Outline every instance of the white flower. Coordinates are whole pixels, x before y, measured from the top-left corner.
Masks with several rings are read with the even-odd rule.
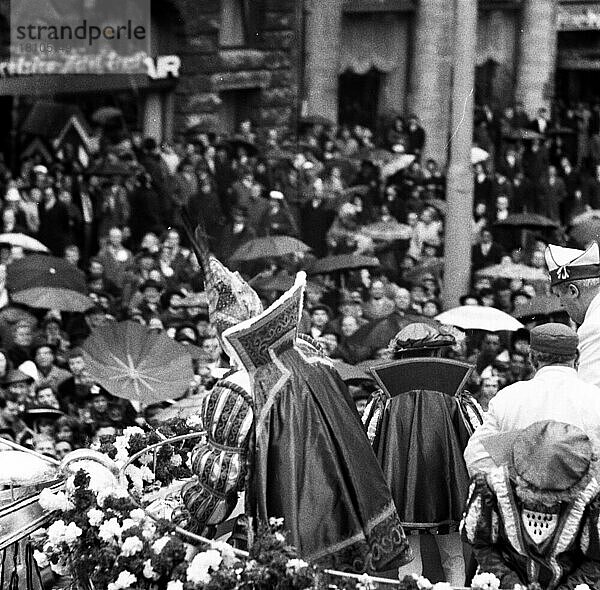
[[[138,525],[138,522],[130,518],[127,518],[123,520],[123,524],[121,526],[121,531],[123,532],[128,529]]]
[[[123,432],[123,436],[126,440],[127,442],[127,446],[129,443],[129,439],[135,434],[139,434],[143,435],[145,433],[144,432],[140,427],[136,426],[132,426],[125,428]]]
[[[44,488],[40,494],[38,502],[39,504],[44,510],[53,511],[57,510],[62,511],[67,511],[73,509],[74,505],[68,498],[64,492],[53,493],[50,488]]]
[[[284,523],[284,519],[282,518],[270,517],[269,520],[269,525],[273,527],[282,527]]]
[[[173,581],[169,581],[166,590],[183,590],[183,584],[184,583],[179,580],[175,580]]]
[[[153,569],[152,564],[150,559],[148,559],[144,562],[143,575],[145,578],[155,580],[159,578],[159,574]]]
[[[416,581],[418,589],[421,590],[431,590],[433,586],[433,585],[428,579],[423,576],[418,576]]]
[[[153,459],[152,455],[149,453],[145,453],[142,455],[137,459],[139,463],[143,465],[147,465],[151,463]]]
[[[225,542],[220,541],[216,541],[211,544],[211,548],[219,551],[223,559],[223,564],[225,567],[229,567],[233,565],[238,560],[236,556],[232,546]]]
[[[144,521],[146,517],[146,514],[143,509],[140,508],[136,508],[131,511],[129,517],[130,515],[130,518],[138,522]]]
[[[209,572],[210,569],[217,570],[222,561],[221,553],[213,549],[209,549],[196,555],[186,570],[188,580],[196,584],[207,583],[209,582],[211,578]]]
[[[64,536],[64,531],[66,527],[63,520],[57,520],[49,526],[47,531],[48,539],[49,543],[54,546],[58,545],[63,542]]]
[[[107,590],[123,590],[129,588],[137,582],[137,577],[129,571],[125,570],[121,571],[118,577],[115,582],[108,584]]]
[[[82,529],[77,526],[73,521],[64,529],[64,540],[68,545],[72,545],[82,534]]]
[[[500,587],[500,580],[492,573],[483,572],[476,575],[473,578],[471,586],[473,590],[498,590]]]
[[[103,520],[104,518],[104,513],[100,510],[93,508],[87,512],[87,516],[91,527],[98,527]]]
[[[153,471],[148,468],[147,466],[142,466],[140,469],[141,476],[143,480],[149,482],[153,482],[155,478]]]
[[[145,539],[149,540],[153,538],[156,532],[156,526],[151,522],[146,522],[144,525],[143,532],[142,530],[142,535]]]
[[[99,507],[103,507],[105,502],[107,498],[111,497],[118,498],[128,498],[129,496],[126,489],[119,486],[120,487],[105,488],[100,490],[97,494],[96,501]]]
[[[286,564],[286,569],[294,572],[292,573],[296,573],[300,570],[306,568],[309,564],[305,561],[301,559],[290,559]]]
[[[57,563],[50,563],[50,567],[53,572],[60,576],[64,576],[68,575],[69,571],[69,567],[67,565],[65,561],[61,560]]]
[[[134,465],[130,463],[125,470],[125,473],[129,478],[133,486],[137,492],[141,494],[143,490],[143,479],[141,469]]]
[[[360,590],[374,590],[376,586],[369,576],[365,573],[365,574],[361,575],[360,580],[357,585],[357,589]]]
[[[170,536],[163,536],[154,542],[152,546],[152,550],[158,555],[162,552],[164,548],[170,540]]]
[[[281,543],[285,543],[285,537],[282,533],[278,532],[277,531],[274,535],[274,537],[277,541]]]
[[[590,588],[587,584],[583,583],[584,584],[579,584],[576,586],[575,586],[574,590],[590,590]]]
[[[33,556],[39,568],[42,569],[49,566],[50,562],[46,554],[43,552],[36,550],[34,550]]]
[[[177,454],[174,454],[171,458],[170,462],[172,466],[177,467],[181,466],[183,462],[181,455]]]
[[[138,536],[132,536],[125,539],[121,548],[122,555],[129,557],[134,555],[139,552],[143,550],[143,542]]]
[[[113,517],[109,520],[102,523],[99,528],[99,536],[102,540],[106,542],[110,542],[119,538],[121,534],[122,530],[116,518]]]
[[[186,420],[186,425],[193,428],[193,427],[202,426],[202,419],[200,415],[190,415]]]
[[[446,582],[439,582],[433,585],[433,590],[452,590],[452,586],[448,583]]]

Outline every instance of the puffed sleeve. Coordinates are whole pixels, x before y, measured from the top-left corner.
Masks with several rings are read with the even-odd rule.
[[[591,588],[598,588],[600,585],[600,498],[596,497],[587,507],[583,518],[579,533],[578,542],[580,553],[578,565],[562,583],[557,590],[572,590],[577,586],[581,584],[586,584]]]
[[[516,584],[526,584],[526,581],[521,581],[517,573],[506,564],[498,547],[498,533],[500,519],[495,496],[491,489],[488,485],[484,474],[478,473],[472,480],[466,507],[460,527],[460,531],[462,540],[472,546],[474,556],[481,572],[492,573],[500,579],[502,588],[512,588]]]
[[[223,379],[216,384],[205,401],[203,409],[203,420],[207,433],[206,440],[197,446],[192,453],[192,468],[195,478],[184,487],[182,494],[183,501],[191,517],[187,526],[200,531],[207,526],[220,524],[228,518],[237,503],[237,494],[244,489],[247,470],[249,439],[253,421],[253,407],[251,395],[238,385]]]

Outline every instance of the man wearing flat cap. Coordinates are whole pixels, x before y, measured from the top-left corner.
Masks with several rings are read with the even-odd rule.
[[[571,424],[555,421],[539,421],[523,430],[498,436],[490,447],[501,465],[487,474],[479,473],[473,479],[461,527],[462,540],[471,545],[480,572],[493,574],[500,579],[500,588],[512,588],[536,583],[548,590],[572,590],[583,584],[590,588],[598,588],[600,580],[599,542],[600,488],[598,469],[598,450],[590,437],[582,430]]]
[[[469,473],[488,472],[497,466],[484,445],[486,439],[499,433],[520,430],[539,420],[559,420],[577,426],[592,436],[600,436],[600,389],[594,385],[587,383],[580,378],[574,368],[577,357],[578,335],[572,328],[560,323],[548,323],[532,328],[530,340],[530,360],[536,372],[532,380],[516,382],[499,391],[491,401],[483,423],[474,433],[470,439],[464,454]]]
[[[552,290],[559,298],[562,305],[574,322],[580,326],[578,330],[580,355],[578,366],[579,376],[585,381],[600,386],[600,252],[598,244],[594,242],[586,251],[550,245],[546,248],[545,257],[549,272]]]

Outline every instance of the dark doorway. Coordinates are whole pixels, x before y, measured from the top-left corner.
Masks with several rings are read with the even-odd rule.
[[[222,131],[231,134],[238,132],[240,123],[245,120],[250,120],[255,126],[257,122],[257,109],[259,104],[260,94],[260,89],[241,89],[237,90],[228,90],[220,92],[221,104],[219,115]]]
[[[382,78],[382,73],[375,69],[363,74],[357,74],[353,72],[347,71],[340,75],[339,80],[338,92],[339,122],[346,125],[362,125],[374,129],[376,125],[379,96]]]
[[[556,76],[556,83],[555,88],[556,94],[556,98],[565,103],[574,105],[579,102],[596,103],[600,102],[600,69],[592,70],[576,70],[558,69]]]

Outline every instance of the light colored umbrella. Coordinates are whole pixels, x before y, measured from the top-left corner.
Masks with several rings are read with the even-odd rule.
[[[478,147],[474,146],[471,150],[471,164],[474,165],[481,162],[485,161],[491,156],[488,152]]]
[[[384,178],[391,176],[397,172],[406,168],[416,159],[416,155],[412,154],[400,154],[393,159],[389,162],[384,165],[381,169],[381,173]]]
[[[450,325],[465,329],[479,329],[492,332],[501,331],[515,331],[525,326],[512,316],[502,311],[492,307],[466,305],[454,308],[441,313],[435,319],[441,323]]]
[[[187,348],[161,333],[157,333],[135,322],[128,321],[119,323],[111,323],[95,329],[82,347],[83,355],[90,377],[114,396],[149,404],[179,397],[185,392],[194,376],[191,355]]]
[[[412,227],[401,223],[393,218],[387,221],[378,221],[365,226],[360,231],[361,233],[373,239],[373,240],[384,241],[409,240],[412,235]]]
[[[481,269],[476,272],[477,276],[481,276],[485,277],[494,278],[519,279],[531,281],[544,281],[548,280],[548,276],[545,270],[522,264],[509,263],[502,263]]]
[[[48,253],[49,249],[39,241],[25,234],[19,233],[4,233],[0,235],[0,243],[20,247],[27,251],[36,252]]]

